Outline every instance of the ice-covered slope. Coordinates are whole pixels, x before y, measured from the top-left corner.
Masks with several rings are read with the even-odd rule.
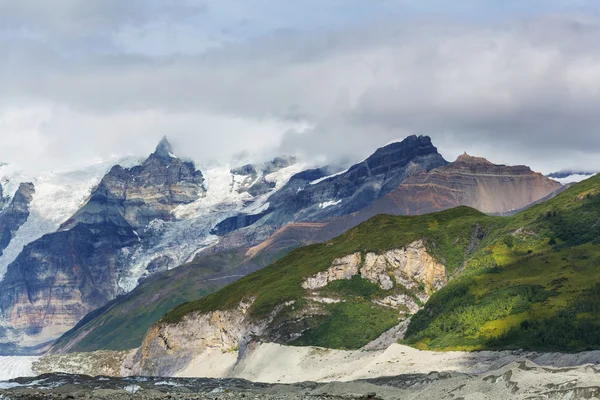
[[[212,235],[211,231],[217,223],[227,218],[240,213],[255,214],[268,207],[268,199],[271,194],[285,185],[291,177],[305,168],[304,164],[296,163],[274,172],[257,177],[253,181],[257,181],[263,178],[274,185],[267,193],[254,197],[247,192],[240,189],[240,183],[244,180],[243,176],[233,174],[231,166],[227,164],[213,165],[204,170],[205,184],[207,190],[206,195],[192,203],[177,207],[173,212],[176,219],[172,221],[155,220],[150,224],[149,229],[154,239],[149,247],[141,245],[134,249],[130,257],[131,265],[127,274],[120,281],[121,288],[126,292],[133,290],[138,284],[140,278],[151,275],[154,271],[148,271],[148,266],[155,260],[162,257],[166,257],[170,259],[168,263],[170,269],[192,260],[201,250],[218,241],[218,236]]]
[[[115,163],[130,165],[136,162],[136,158],[126,158],[118,160],[109,160],[101,162],[79,169],[56,171],[49,171],[36,174],[27,173],[16,166],[5,164],[0,166],[0,182],[3,187],[5,196],[14,194],[21,183],[32,182],[36,188],[30,208],[30,214],[27,221],[22,225],[13,239],[0,257],[0,280],[3,277],[9,264],[14,261],[24,246],[48,233],[56,231],[60,225],[76,212],[85,202],[92,189]]]
[[[33,363],[38,360],[38,357],[14,356],[4,357],[0,356],[0,382],[20,377],[25,377],[34,376],[32,369]]]

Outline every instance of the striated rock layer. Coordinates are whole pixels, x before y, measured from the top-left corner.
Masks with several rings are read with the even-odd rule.
[[[525,207],[562,188],[561,184],[538,173],[525,166],[514,166],[496,165],[482,158],[465,155],[461,156],[454,162],[431,171],[415,171],[409,179],[372,207],[379,212],[395,211],[394,213],[402,212],[408,215],[433,212],[462,205],[469,206],[485,213],[502,214]]]

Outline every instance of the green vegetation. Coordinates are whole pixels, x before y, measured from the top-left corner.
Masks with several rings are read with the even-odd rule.
[[[329,268],[333,260],[358,251],[379,253],[407,245],[417,240],[425,238],[430,245],[432,253],[445,262],[450,271],[462,265],[465,258],[465,249],[473,237],[473,232],[479,227],[484,230],[500,217],[491,217],[467,207],[460,207],[451,210],[415,217],[379,215],[327,243],[317,244],[298,249],[260,271],[247,276],[217,292],[199,300],[181,305],[165,315],[161,321],[165,323],[177,323],[187,314],[193,312],[206,312],[234,308],[243,300],[255,299],[249,313],[258,317],[266,315],[279,305],[291,301],[302,301],[306,291],[300,286],[307,277]]]
[[[313,245],[298,249],[267,267],[243,278],[215,293],[196,301],[184,304],[172,310],[160,320],[164,323],[177,323],[188,313],[231,309],[237,307],[241,301],[254,300],[249,310],[250,315],[258,319],[272,312],[276,307],[288,302],[294,302],[294,306],[285,312],[292,316],[307,305],[306,292],[301,285],[307,277],[329,268],[333,260],[357,252],[381,252],[402,247],[420,239],[424,239],[431,253],[444,262],[450,271],[458,270],[473,249],[479,245],[483,232],[492,229],[501,217],[490,217],[467,207],[460,207],[449,211],[414,217],[380,215],[347,232],[343,235],[327,243]],[[310,326],[295,343],[299,345],[313,345],[337,348],[360,348],[397,323],[402,315],[396,310],[377,305],[372,300],[391,295],[398,291],[413,295],[405,289],[399,287],[390,293],[359,277],[350,280],[333,282],[321,291],[321,295],[341,299],[342,303],[313,306],[322,308],[319,315],[307,322]]]
[[[344,349],[357,349],[377,338],[384,332],[398,324],[398,312],[392,309],[378,306],[369,301],[361,300],[353,300],[348,302],[326,305],[330,315],[322,319],[320,324],[304,333],[301,337],[291,344],[296,345],[309,345],[329,348]]]
[[[64,346],[76,343],[69,351],[82,352],[101,350],[126,350],[135,348],[140,346],[148,329],[170,310],[179,305],[202,297],[215,292],[242,275],[263,267],[282,255],[281,253],[261,255],[253,259],[246,259],[244,251],[232,251],[202,257],[176,269],[157,275],[144,282],[133,291],[114,300],[105,306],[89,314],[75,327],[64,335],[56,342],[54,349],[58,350]]]
[[[414,316],[408,329],[406,343],[424,349],[463,349],[467,350],[520,348],[542,350],[575,351],[600,348],[600,252],[600,177],[594,177],[571,188],[554,199],[506,219],[503,227],[498,226],[494,233],[498,240],[492,240],[469,260],[465,271],[431,298],[424,309]]]
[[[521,348],[548,350],[580,350],[600,347],[600,175],[574,186],[547,202],[534,206],[511,217],[491,217],[466,207],[416,217],[377,216],[331,241],[298,249],[266,268],[244,278],[205,298],[176,307],[162,318],[162,323],[177,323],[185,314],[235,308],[243,300],[254,300],[248,312],[255,318],[262,318],[287,301],[295,304],[283,310],[292,318],[308,307],[307,292],[300,286],[305,278],[329,268],[333,259],[357,252],[382,252],[423,239],[430,253],[445,265],[452,279],[446,287],[434,294],[424,308],[412,318],[405,343],[424,349],[463,350]],[[322,295],[340,299],[341,303],[311,306],[319,310],[300,330],[304,333],[293,344],[312,345],[336,348],[359,348],[395,324],[402,316],[396,311],[376,305],[373,301],[387,294],[376,286],[357,277],[351,280],[332,283],[321,291]]]

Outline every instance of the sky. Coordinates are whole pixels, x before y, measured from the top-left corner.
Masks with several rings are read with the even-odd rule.
[[[259,161],[278,155],[294,155],[329,163],[358,161],[385,144],[411,134],[429,135],[443,156],[451,161],[464,151],[504,164],[525,164],[543,173],[566,169],[600,171],[600,2],[593,0],[460,0],[305,0],[301,2],[263,0],[0,0],[0,160],[38,171],[73,166],[122,155],[147,155],[166,134],[179,154],[200,163]]]

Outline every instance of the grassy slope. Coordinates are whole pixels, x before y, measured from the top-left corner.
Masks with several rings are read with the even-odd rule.
[[[305,290],[300,286],[305,278],[330,267],[333,259],[357,252],[381,252],[403,246],[420,239],[426,239],[427,245],[435,256],[444,261],[450,271],[456,270],[464,264],[465,252],[471,243],[477,225],[484,231],[490,231],[503,222],[502,218],[487,216],[467,207],[460,207],[455,209],[427,215],[414,217],[379,215],[327,243],[312,245],[298,249],[266,268],[247,276],[217,292],[202,299],[181,305],[165,315],[161,321],[165,323],[177,323],[186,314],[197,311],[204,312],[235,308],[242,300],[255,299],[249,311],[255,317],[265,316],[277,306],[290,301],[295,301],[295,305],[284,312],[292,315],[306,305]],[[323,306],[324,315],[311,321],[312,327],[295,343],[338,348],[358,348],[375,338],[398,322],[399,312],[375,305],[368,298],[372,296],[384,296],[390,293],[377,293],[376,288],[368,288],[365,283],[350,282],[325,289],[327,295],[344,298],[346,303]]]
[[[178,268],[152,277],[129,294],[116,299],[104,307],[89,314],[74,328],[61,337],[54,346],[54,350],[58,351],[76,339],[77,343],[70,351],[79,352],[102,350],[124,350],[139,347],[147,330],[167,312],[180,304],[197,299],[214,292],[239,278],[231,275],[243,275],[269,264],[274,259],[279,258],[281,254],[272,254],[260,255],[251,260],[247,260],[242,250],[200,257],[194,261]]]
[[[492,239],[474,255],[465,271],[445,288],[434,295],[423,310],[414,317],[409,328],[406,343],[425,349],[482,349],[525,348],[529,349],[575,351],[600,347],[600,176],[578,184],[551,200],[506,219],[504,226],[496,230]]]
[[[431,253],[444,262],[453,278],[447,287],[435,294],[423,310],[414,317],[409,328],[406,343],[425,349],[451,349],[516,348],[575,350],[600,347],[600,175],[576,185],[551,200],[509,217],[490,217],[464,207],[424,216],[410,217],[377,216],[330,242],[301,248],[263,270],[250,275],[206,298],[177,307],[162,318],[163,323],[175,323],[190,312],[233,308],[243,299],[256,298],[249,312],[256,317],[264,315],[283,302],[296,300],[295,308],[304,306],[302,283],[306,277],[328,268],[333,259],[355,252],[381,251],[402,246],[423,237]],[[394,322],[394,317],[386,310],[369,303],[369,289],[361,294],[351,287],[327,288],[331,294],[346,298],[346,304],[326,306],[326,315],[313,322],[312,326],[296,343],[342,348],[357,348],[381,333]],[[477,224],[486,235],[480,242],[472,242]]]

